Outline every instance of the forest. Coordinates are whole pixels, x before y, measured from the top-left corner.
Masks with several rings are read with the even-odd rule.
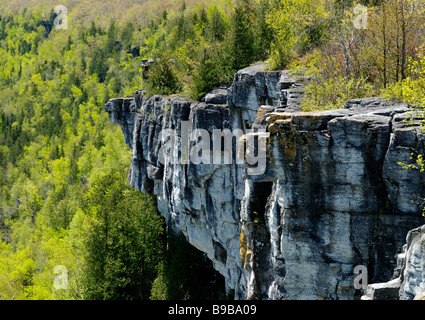
[[[346,100],[359,97],[378,96],[409,102],[421,109],[425,101],[425,64],[424,47],[425,23],[424,4],[418,0],[364,0],[359,2],[338,0],[260,0],[160,1],[133,1],[114,8],[119,2],[103,1],[103,6],[93,4],[88,11],[86,1],[63,1],[68,9],[68,28],[55,29],[56,14],[50,1],[28,2],[24,8],[19,0],[0,5],[0,300],[43,299],[161,299],[227,298],[223,282],[208,271],[209,265],[181,236],[169,234],[156,208],[156,198],[133,190],[126,181],[132,151],[124,142],[120,127],[110,123],[103,106],[111,98],[129,96],[142,87],[148,95],[182,95],[197,100],[216,86],[230,83],[236,71],[254,63],[263,63],[268,70],[290,69],[308,79],[303,106],[304,111],[340,108]],[[357,18],[355,8],[367,8],[367,28],[358,28],[352,22]],[[158,59],[149,72],[149,79],[142,79],[141,59]],[[67,281],[57,278],[65,272]]]

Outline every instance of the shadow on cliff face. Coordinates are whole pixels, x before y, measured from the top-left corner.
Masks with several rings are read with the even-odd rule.
[[[207,258],[205,254],[188,243],[183,234],[178,235],[168,235],[167,258],[166,256],[167,264],[165,274],[168,297],[169,300],[180,300],[184,299],[195,300],[219,300],[226,299],[225,285],[225,281],[223,276],[213,268],[211,260]]]

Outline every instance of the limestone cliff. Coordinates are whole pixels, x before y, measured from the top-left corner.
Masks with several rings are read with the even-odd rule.
[[[402,250],[408,231],[423,224],[421,197],[425,197],[424,176],[418,172],[404,170],[397,162],[408,162],[413,149],[424,153],[424,137],[416,127],[407,125],[403,120],[409,117],[409,105],[387,102],[378,98],[351,100],[340,110],[306,113],[299,111],[304,81],[293,77],[289,71],[264,71],[260,64],[238,71],[231,86],[215,89],[199,102],[176,96],[154,96],[148,99],[139,90],[133,97],[112,99],[104,106],[112,122],[120,124],[126,142],[133,150],[128,182],[137,190],[157,195],[159,211],[165,218],[170,229],[183,232],[190,243],[207,255],[216,269],[225,277],[227,289],[235,289],[235,299],[357,299],[365,292],[354,288],[355,265],[367,266],[369,283],[387,281],[392,278],[397,256]],[[209,153],[205,150],[219,140],[220,144]]]
[[[408,232],[406,239],[406,243],[403,247],[403,251],[397,255],[397,263],[394,272],[393,277],[390,281],[382,283],[374,283],[367,286],[365,293],[360,299],[367,300],[425,300],[425,224]]]

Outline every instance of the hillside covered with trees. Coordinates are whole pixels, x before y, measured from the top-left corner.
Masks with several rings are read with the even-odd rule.
[[[236,71],[259,61],[269,69],[290,69],[309,79],[303,106],[305,110],[339,108],[349,98],[381,95],[423,106],[425,61],[424,51],[425,17],[423,4],[418,0],[381,0],[371,1],[307,0],[115,1],[63,1],[69,12],[68,29],[54,29],[56,15],[52,10],[56,4],[51,1],[16,1],[0,4],[0,299],[165,299],[225,297],[219,288],[224,286],[216,276],[208,271],[208,264],[181,238],[168,235],[163,221],[156,209],[155,199],[131,189],[127,182],[127,172],[132,152],[124,142],[120,128],[110,123],[102,107],[111,98],[131,95],[143,85],[147,94],[184,95],[197,100],[216,86],[230,83]],[[53,284],[58,274],[54,271],[57,266],[65,266],[68,276],[67,290],[56,289]],[[367,28],[357,28],[353,23],[358,5],[367,7]],[[141,78],[141,60],[157,58],[146,81]],[[188,270],[197,270],[198,277],[189,276]]]
[[[97,24],[94,18],[87,28],[72,22],[72,12],[68,21],[68,29],[53,29],[55,15],[50,11],[43,12],[36,7],[18,13],[1,15],[0,20],[0,141],[1,145],[0,210],[0,299],[132,299],[202,297],[212,278],[206,275],[197,285],[187,286],[191,279],[180,276],[182,269],[197,263],[200,270],[205,267],[195,251],[179,238],[168,241],[162,218],[157,214],[155,199],[131,189],[127,182],[127,166],[132,152],[124,142],[120,128],[111,124],[103,108],[109,98],[131,94],[140,87],[140,55],[129,52],[130,48],[137,45],[141,26],[110,20],[106,27]],[[54,285],[56,277],[63,275],[65,269],[69,282],[58,282],[59,290]],[[179,260],[175,260],[174,253],[179,255]],[[166,246],[174,249],[170,254]],[[156,278],[155,291],[152,286]]]

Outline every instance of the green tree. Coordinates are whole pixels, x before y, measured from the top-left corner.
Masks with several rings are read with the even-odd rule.
[[[87,248],[85,282],[87,289],[85,298],[92,299],[149,299],[151,286],[157,275],[157,267],[161,259],[163,247],[161,236],[164,232],[162,218],[156,213],[155,202],[152,197],[133,190],[128,184],[122,174],[114,173],[99,177],[87,198],[88,204],[87,211],[93,218],[87,238]]]
[[[151,96],[156,94],[167,95],[172,94],[177,92],[181,89],[181,85],[176,72],[175,68],[165,54],[162,54],[159,58],[154,61],[149,67],[148,77],[144,83],[144,87],[146,90],[147,94]]]
[[[134,32],[134,26],[132,22],[127,22],[121,33],[121,38],[122,44],[124,51],[126,51],[130,49]]]
[[[204,48],[200,62],[196,66],[193,72],[193,75],[191,91],[191,98],[197,100],[219,85],[229,83],[233,80],[234,71],[229,62],[231,58],[223,45],[219,44],[212,48]]]
[[[329,11],[327,11],[327,0],[321,0],[317,1],[311,0],[303,0],[299,1],[291,0],[278,0],[276,5],[268,12],[266,20],[273,33],[273,40],[271,44],[271,49],[269,61],[272,68],[284,68],[291,60],[305,53],[310,43],[317,43],[322,36],[316,32],[325,29],[323,27],[327,22],[329,18]],[[313,41],[310,37],[314,35]]]
[[[230,37],[232,45],[233,63],[232,67],[236,70],[246,67],[253,61],[254,49],[254,38],[252,26],[252,22],[254,14],[251,0],[238,0],[236,4],[231,18],[232,24]]]
[[[211,5],[209,9],[208,15],[202,7],[201,16],[201,22],[206,24],[206,35],[210,42],[222,41],[225,35],[228,28],[226,21],[221,11],[215,6]]]

